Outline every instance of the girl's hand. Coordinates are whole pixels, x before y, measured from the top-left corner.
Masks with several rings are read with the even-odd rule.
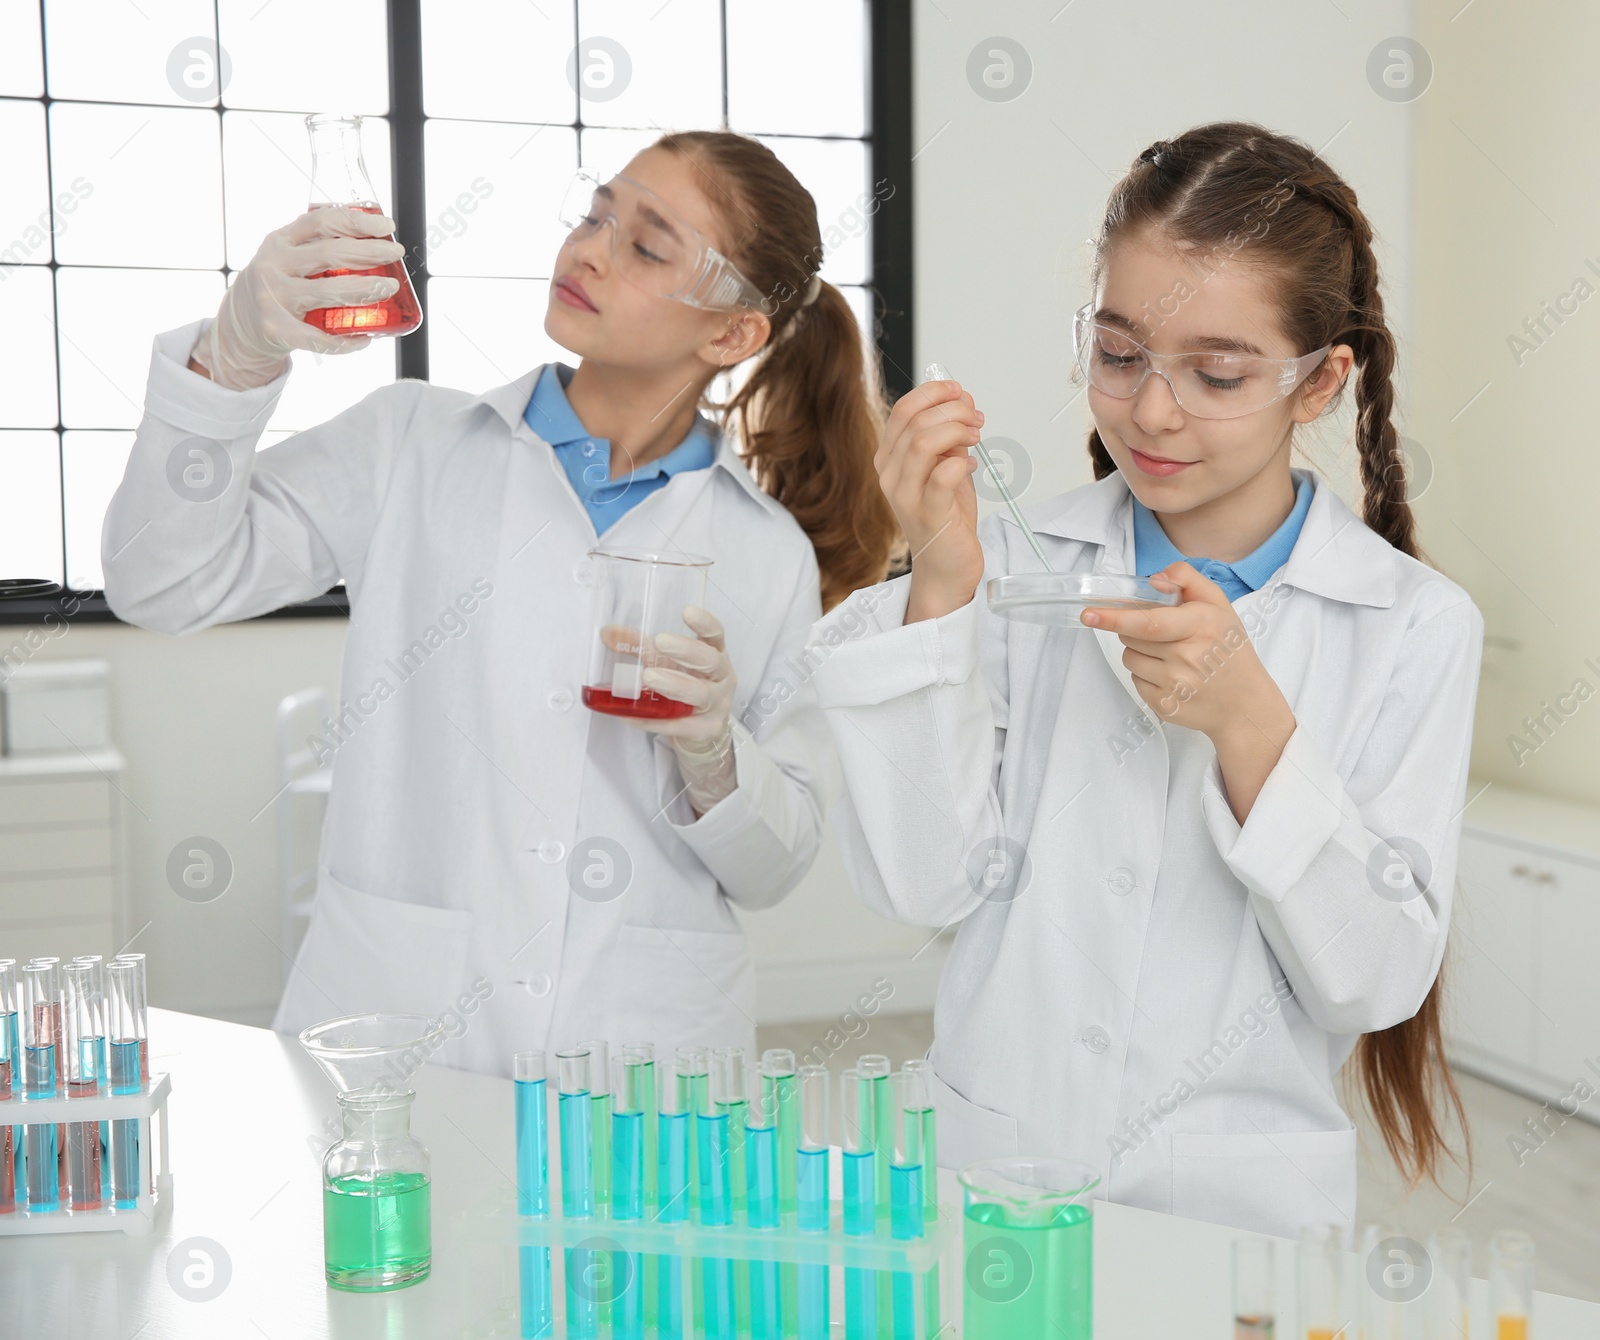
[[[1184,601],[1179,606],[1127,610],[1085,609],[1082,623],[1116,633],[1124,645],[1123,660],[1142,698],[1163,719],[1204,733],[1214,742],[1226,768],[1227,756],[1260,756],[1270,741],[1273,764],[1295,726],[1292,709],[1259,658],[1235,610],[1220,587],[1181,560],[1150,579],[1160,589],[1178,589]]]
[[[938,617],[968,604],[982,579],[985,559],[977,537],[977,499],[971,477],[982,462],[967,452],[979,439],[984,417],[971,398],[953,381],[927,381],[897,401],[885,427],[874,461],[881,487],[909,543],[912,556],[911,592],[905,622]]]
[[[737,787],[731,723],[736,677],[726,651],[723,625],[712,613],[698,606],[684,607],[684,622],[697,633],[696,639],[662,632],[653,638],[658,660],[641,671],[641,686],[675,700],[693,705],[691,714],[667,719],[619,718],[664,737],[674,749],[688,796],[697,814],[703,814]]]

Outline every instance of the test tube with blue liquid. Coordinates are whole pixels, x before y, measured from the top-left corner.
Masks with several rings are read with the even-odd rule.
[[[877,1230],[876,1118],[874,1085],[878,1077],[854,1067],[840,1073],[840,1145],[842,1157],[844,1233],[851,1237],[872,1236]],[[878,1336],[877,1272],[849,1266],[845,1271],[845,1340],[875,1340]]]
[[[733,1196],[729,1130],[731,1109],[739,1107],[741,1120],[747,1100],[742,1087],[736,1092],[730,1087],[735,1077],[743,1084],[742,1053],[734,1066],[724,1050],[713,1055],[709,1100],[695,1118],[700,1185],[700,1223],[709,1227],[733,1224]],[[704,1257],[701,1262],[702,1297],[700,1314],[696,1320],[696,1334],[708,1340],[734,1340],[735,1314],[735,1285],[732,1259]]]
[[[874,1119],[875,1148],[875,1205],[880,1231],[888,1231],[891,1208],[890,1175],[894,1119],[891,1089],[892,1062],[886,1055],[870,1054],[858,1058],[857,1069],[869,1078]],[[890,1272],[880,1272],[877,1284],[878,1323],[881,1335],[889,1336],[892,1326],[892,1278]]]
[[[101,1000],[101,1023],[106,1032],[101,1042],[98,1068],[102,1087],[109,1090],[109,1058],[110,1002],[107,994],[108,982],[105,959],[99,954],[73,956],[73,962],[95,965],[95,989]],[[98,1156],[102,1182],[101,1189],[101,1203],[111,1203],[113,1199],[111,1176],[110,1121],[102,1121],[97,1124],[99,1147]]]
[[[566,1218],[590,1218],[595,1214],[593,1127],[591,1091],[591,1053],[585,1048],[557,1053],[558,1081],[558,1101],[563,1213]],[[600,1333],[597,1302],[589,1283],[594,1253],[584,1248],[565,1248],[564,1253],[564,1276],[568,1335],[577,1340],[596,1340]]]
[[[933,1064],[926,1058],[905,1061],[902,1072],[919,1076],[921,1082],[907,1091],[909,1100],[920,1104],[914,1115],[920,1126],[923,1175],[923,1211],[925,1223],[930,1226],[939,1218],[937,1182],[938,1167],[935,1111],[932,1099]],[[924,1329],[928,1336],[938,1335],[940,1328],[939,1267],[936,1262],[925,1275],[923,1285],[925,1318]],[[914,1119],[909,1109],[907,1119]]]
[[[31,962],[22,968],[23,1012],[24,1101],[57,1097],[57,1040],[59,1036],[60,1005],[56,961]],[[57,1125],[53,1122],[25,1126],[24,1131],[27,1200],[30,1211],[43,1212],[58,1209],[60,1200],[59,1155]]]
[[[17,1015],[18,989],[15,960],[0,958],[0,1122],[5,1121],[8,1112],[16,1110],[9,1105],[20,1095],[22,1080],[19,1064],[20,1034]],[[0,1214],[15,1212],[18,1177],[18,1153],[21,1143],[21,1128],[6,1124],[0,1126]]]
[[[677,1112],[685,1114],[685,1124],[690,1130],[687,1185],[690,1218],[699,1223],[700,1204],[699,1143],[693,1131],[693,1120],[709,1104],[709,1087],[710,1053],[706,1048],[697,1046],[680,1046],[676,1053],[674,1082],[677,1088]]]
[[[612,1123],[611,1142],[612,1164],[612,1219],[638,1222],[644,1217],[643,1183],[645,1105],[643,1091],[644,1068],[622,1053],[612,1059]],[[616,1250],[612,1255],[611,1337],[615,1340],[644,1340],[644,1286],[641,1254]]]
[[[65,1080],[68,1099],[99,1097],[105,1077],[105,1031],[101,963],[74,961],[62,969],[65,1046]],[[69,1206],[74,1210],[100,1209],[103,1203],[100,1122],[84,1121],[68,1124],[68,1160]]]
[[[704,1053],[700,1048],[681,1048],[660,1088],[658,1106],[657,1223],[680,1224],[688,1221],[690,1213],[690,1177],[693,1118],[693,1079],[703,1073]],[[674,1255],[657,1257],[657,1323],[662,1340],[683,1340],[684,1294],[684,1263]]]
[[[830,1073],[825,1066],[812,1064],[800,1067],[797,1075],[799,1123],[796,1176],[797,1186],[797,1222],[802,1231],[827,1233],[831,1227],[829,1174],[830,1152]],[[803,1265],[798,1268],[797,1334],[800,1340],[831,1340],[829,1267],[825,1265]]]
[[[776,1114],[779,1212],[784,1225],[794,1224],[797,1211],[797,1159],[800,1117],[795,1053],[788,1049],[768,1049],[762,1053],[762,1082],[773,1089],[772,1100]],[[798,1327],[798,1267],[786,1262],[780,1269],[784,1333],[789,1336],[796,1335]]]
[[[924,1236],[924,1152],[922,1146],[922,1112],[930,1105],[923,1074],[905,1069],[892,1077],[892,1156],[890,1161],[891,1231],[893,1238],[904,1242]],[[917,1280],[910,1272],[894,1272],[892,1279],[892,1340],[919,1340]]]
[[[642,1104],[643,1154],[641,1177],[642,1212],[645,1218],[653,1218],[657,1203],[658,1147],[658,1091],[654,1045],[648,1042],[622,1043],[622,1056],[638,1070],[636,1081]],[[658,1291],[656,1283],[657,1257],[651,1254],[642,1258],[642,1273],[644,1322],[647,1332],[653,1332],[657,1326],[656,1316]]]
[[[108,1076],[112,1094],[128,1095],[141,1093],[149,1077],[145,1069],[147,1014],[144,959],[116,958],[106,967],[108,990]],[[141,1122],[137,1119],[120,1119],[111,1123],[109,1153],[112,1206],[123,1209],[135,1207],[140,1190],[140,1156]]]
[[[515,1103],[518,1214],[547,1218],[550,1213],[547,1080],[546,1056],[542,1050],[515,1052],[513,1059]],[[544,1340],[555,1335],[550,1249],[542,1246],[523,1246],[519,1250],[521,1336],[528,1340]]]
[[[751,1090],[745,1129],[745,1158],[747,1181],[747,1223],[753,1229],[777,1229],[780,1225],[779,1172],[778,1084],[780,1062],[763,1061],[755,1086]],[[782,1340],[784,1333],[783,1298],[777,1261],[751,1260],[748,1271],[750,1334],[753,1340]]]
[[[131,951],[118,954],[112,962],[131,964],[133,973],[132,999],[135,1003],[132,1018],[134,1031],[121,1040],[136,1040],[139,1081],[141,1085],[148,1085],[153,1077],[148,1048],[148,1017],[146,957],[144,953]],[[114,1123],[114,1125],[127,1125],[131,1132],[130,1139],[136,1140],[140,1129],[148,1129],[148,1124],[136,1120],[128,1123]],[[148,1189],[153,1194],[155,1190],[156,1166],[152,1151],[149,1161],[149,1174]],[[129,1070],[129,1062],[125,1059],[122,1064],[125,1072]],[[117,1137],[113,1130],[113,1141]]]

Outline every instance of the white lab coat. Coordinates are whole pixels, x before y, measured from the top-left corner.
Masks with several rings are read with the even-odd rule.
[[[522,419],[540,368],[480,396],[408,379],[382,388],[332,419],[257,454],[255,446],[289,374],[257,390],[230,391],[185,368],[203,321],[156,337],[144,418],[102,532],[107,600],[124,620],[176,634],[269,611],[346,581],[352,605],[340,686],[341,719],[321,739],[335,747],[314,914],[273,1025],[286,1032],[344,1013],[378,1010],[441,1013],[453,1035],[435,1057],[447,1065],[508,1074],[514,1050],[563,1046],[589,1038],[754,1046],[754,972],[731,901],[754,909],[776,903],[809,869],[837,783],[837,762],[810,688],[790,667],[820,609],[818,569],[810,543],[789,512],[756,485],[726,436],[711,468],[680,473],[606,530],[605,544],[713,557],[705,604],[723,623],[735,675],[736,790],[696,820],[670,749],[659,737],[581,705],[591,617],[586,555],[598,539],[554,452]],[[233,477],[215,501],[190,501],[168,484],[169,458],[187,462],[194,438],[224,446]],[[595,836],[621,843],[633,873],[620,897],[579,896]]]
[[[1208,737],[1158,720],[1137,695],[1113,633],[1008,622],[987,610],[984,593],[944,618],[903,626],[909,576],[855,594],[812,631],[818,694],[840,752],[845,784],[834,826],[862,901],[887,916],[930,927],[960,922],[937,998],[934,1049],[941,1162],[953,1167],[1009,1152],[1070,1158],[1094,1167],[1105,1199],[1290,1237],[1306,1222],[1352,1222],[1356,1197],[1356,1136],[1332,1082],[1359,1035],[1412,1016],[1438,972],[1449,922],[1483,625],[1468,595],[1434,570],[1393,550],[1319,480],[1292,555],[1267,586],[1234,602],[1259,655],[1296,714],[1297,727],[1241,829],[1230,811]],[[1120,473],[1027,510],[1055,571],[1134,572],[1131,494]],[[1015,522],[997,513],[980,525],[989,576],[1039,569]],[[1390,842],[1423,874],[1410,841],[1426,853],[1425,892],[1406,887]],[[1019,882],[1003,869],[1008,851],[1004,838],[1025,847],[1029,867]]]

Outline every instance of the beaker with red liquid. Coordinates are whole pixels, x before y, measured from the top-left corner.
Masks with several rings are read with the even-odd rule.
[[[364,163],[361,142],[361,117],[321,114],[306,117],[313,158],[313,182],[308,209],[348,207],[371,213],[382,213]],[[390,277],[400,281],[395,294],[371,304],[313,309],[304,315],[305,322],[328,333],[377,336],[403,336],[421,327],[422,311],[402,258],[371,270],[332,269],[307,276],[313,278],[367,275]]]
[[[685,606],[702,604],[711,559],[689,554],[667,555],[626,548],[600,548],[588,554],[588,575],[593,589],[590,662],[582,690],[582,701],[592,710],[607,714],[659,720],[687,716],[693,711],[692,705],[666,696],[642,685],[643,671],[658,664],[675,669],[677,662],[655,648],[655,638],[663,632],[693,638],[698,634],[683,620]]]

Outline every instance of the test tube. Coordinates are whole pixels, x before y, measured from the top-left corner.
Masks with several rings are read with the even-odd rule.
[[[709,1226],[725,1226],[733,1223],[733,1197],[730,1132],[732,1113],[737,1110],[742,1133],[746,1099],[742,1049],[719,1049],[712,1054],[709,1100],[696,1117],[696,1128],[700,1182],[700,1223]],[[735,1317],[733,1262],[722,1258],[702,1258],[703,1314],[701,1332],[709,1340],[733,1340]]]
[[[1335,1340],[1350,1319],[1344,1316],[1342,1288],[1343,1233],[1338,1224],[1307,1225],[1301,1232],[1297,1257],[1298,1293],[1301,1340]]]
[[[53,1022],[55,1077],[58,1086],[57,1097],[64,1091],[65,1053],[60,991],[61,993],[60,966],[63,960],[58,956],[36,956],[30,960],[30,965],[41,965],[55,968],[53,987],[55,995],[51,1005],[51,1015]],[[58,1190],[67,1183],[67,1172],[66,1163],[68,1146],[66,1123],[56,1123],[56,1148],[58,1161],[57,1184]]]
[[[608,1214],[611,1200],[611,1105],[609,1044],[602,1040],[591,1040],[578,1044],[590,1053],[591,1111],[593,1158],[594,1199],[597,1214]]]
[[[1274,1291],[1274,1248],[1271,1238],[1242,1237],[1234,1239],[1232,1246],[1232,1279],[1235,1340],[1274,1340],[1276,1309]]]
[[[549,1186],[547,1080],[546,1059],[542,1049],[516,1052],[513,1057],[516,1132],[518,1213],[524,1215],[547,1216],[549,1212]]]
[[[621,1053],[632,1064],[642,1068],[638,1080],[643,1101],[643,1159],[642,1190],[644,1211],[648,1215],[656,1206],[656,1185],[658,1157],[658,1091],[654,1044],[647,1042],[622,1043]]]
[[[112,1094],[124,1095],[140,1093],[149,1077],[144,1069],[144,1034],[146,1015],[143,960],[117,958],[107,965],[108,1002],[107,1032],[109,1040],[108,1075]],[[111,1122],[110,1157],[113,1206],[118,1209],[135,1207],[139,1191],[140,1137],[143,1123],[135,1117]]]
[[[1532,1236],[1517,1230],[1499,1230],[1491,1237],[1489,1287],[1492,1313],[1495,1319],[1495,1340],[1527,1340],[1530,1332],[1535,1282],[1535,1244]]]
[[[17,1021],[17,984],[15,960],[3,959],[0,963],[0,1105],[10,1103],[21,1088],[21,1076],[17,1069],[20,1042]],[[16,1207],[16,1155],[19,1128],[0,1124],[0,1214],[15,1212]],[[0,1121],[4,1120],[8,1108],[0,1106]]]
[[[645,1068],[630,1056],[620,1053],[612,1058],[611,1095],[611,1207],[614,1220],[638,1221],[644,1217],[644,1186]],[[612,1251],[611,1279],[622,1286],[611,1300],[611,1334],[614,1340],[645,1340],[643,1258],[638,1252]]]
[[[859,1057],[856,1068],[864,1080],[870,1081],[870,1100],[875,1114],[874,1149],[883,1153],[884,1157],[878,1160],[876,1168],[875,1204],[878,1217],[887,1219],[890,1209],[889,1178],[889,1160],[893,1143],[893,1116],[890,1098],[890,1078],[893,1068],[889,1057],[878,1054],[870,1054]]]
[[[829,1191],[830,1104],[829,1071],[824,1065],[808,1064],[798,1068],[798,1104],[800,1116],[797,1158],[797,1215],[800,1229],[827,1233],[831,1226]],[[829,1269],[826,1265],[802,1265],[798,1274],[798,1332],[800,1340],[831,1340]]]
[[[905,1061],[901,1070],[922,1075],[922,1092],[926,1106],[921,1110],[924,1200],[924,1218],[931,1223],[938,1218],[936,1119],[932,1098],[933,1088],[933,1064],[930,1059],[921,1058]]]
[[[1431,1296],[1431,1334],[1456,1340],[1470,1340],[1471,1328],[1472,1241],[1467,1233],[1457,1228],[1443,1227],[1432,1233],[1428,1246],[1433,1272],[1428,1292]]]
[[[770,1085],[775,1091],[771,1101],[776,1112],[778,1163],[778,1197],[780,1214],[787,1219],[797,1212],[797,1167],[796,1156],[799,1145],[800,1121],[798,1083],[795,1053],[788,1049],[767,1049],[761,1055],[761,1071],[764,1085]]]
[[[712,1082],[718,1109],[728,1116],[728,1149],[727,1153],[733,1221],[743,1221],[747,1213],[746,1125],[749,1103],[746,1058],[744,1048],[719,1048],[712,1052]]]
[[[101,1040],[98,1069],[102,1086],[109,1086],[109,1005],[106,960],[99,954],[74,955],[72,962],[76,964],[90,964],[94,966],[96,990],[101,1000],[101,1022],[108,1034]],[[102,1180],[101,1199],[107,1203],[113,1198],[112,1175],[110,1121],[100,1121],[97,1125],[99,1147],[98,1156]]]
[[[876,1175],[875,1160],[877,1128],[873,1086],[879,1077],[853,1066],[840,1074],[840,1144],[842,1156],[844,1233],[848,1236],[870,1236],[876,1232]],[[877,1333],[877,1272],[848,1266],[845,1271],[846,1340],[862,1340]]]
[[[22,969],[23,998],[24,1099],[38,1100],[57,1097],[57,1044],[60,1007],[55,962],[31,962]],[[57,1126],[54,1122],[25,1126],[25,1154],[28,1206],[33,1212],[59,1209],[59,1159]]]
[[[700,1207],[699,1142],[694,1132],[694,1121],[709,1102],[710,1052],[705,1047],[685,1045],[676,1049],[674,1082],[677,1087],[677,1110],[688,1115],[689,1139],[688,1190],[690,1217],[698,1222]]]
[[[704,1073],[704,1049],[680,1048],[660,1087],[658,1106],[657,1222],[675,1224],[690,1219],[690,1180],[691,1152],[695,1141],[691,1138],[693,1083],[696,1076]],[[657,1256],[657,1323],[662,1340],[683,1340],[684,1293],[682,1259],[672,1255]]]
[[[134,1023],[135,1031],[133,1035],[138,1040],[139,1072],[142,1084],[149,1084],[153,1078],[148,1047],[148,1007],[146,967],[146,955],[141,952],[125,952],[117,955],[112,962],[124,962],[132,964],[136,983],[134,990],[136,1009]],[[155,1188],[156,1167],[152,1149],[149,1170],[149,1190],[153,1195]],[[143,1129],[148,1130],[149,1124],[143,1122]]]
[[[62,969],[65,1042],[65,1075],[67,1096],[72,1099],[99,1096],[104,1080],[105,1034],[103,993],[99,980],[102,975],[100,962],[71,962]],[[100,1130],[98,1121],[70,1122],[68,1129],[68,1164],[69,1204],[73,1210],[99,1209],[103,1202]]]
[[[593,1125],[591,1111],[591,1054],[586,1048],[557,1052],[559,1125],[563,1215],[568,1218],[588,1218],[594,1214],[595,1204],[593,1181]]]
[[[792,1062],[764,1059],[751,1090],[746,1116],[745,1151],[748,1223],[752,1229],[776,1229],[780,1223],[779,1192],[779,1127],[780,1079],[793,1083]],[[751,1260],[748,1269],[749,1316],[751,1340],[783,1340],[784,1293],[777,1261]]]

